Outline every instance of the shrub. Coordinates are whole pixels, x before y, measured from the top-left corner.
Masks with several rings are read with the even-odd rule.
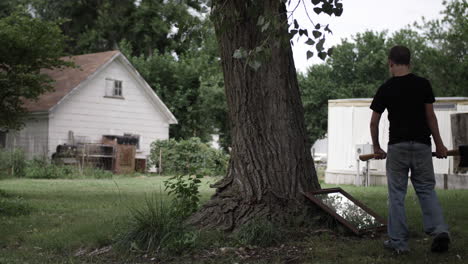
[[[172,208],[176,211],[176,215],[183,218],[182,220],[184,220],[198,209],[200,197],[199,192],[199,188],[201,181],[202,175],[191,175],[185,176],[179,175],[181,176],[175,176],[170,178],[164,182],[166,192],[168,190],[168,194],[174,196],[173,204]]]
[[[180,253],[195,246],[198,237],[198,233],[183,224],[183,216],[177,214],[181,211],[175,210],[162,200],[153,197],[151,200],[147,198],[143,207],[139,209],[133,209],[130,223],[126,231],[120,234],[117,240],[117,246],[125,250],[147,252],[152,252],[162,254],[175,254]]]
[[[25,169],[25,178],[42,179],[52,179],[67,178],[71,178],[75,172],[73,167],[65,166],[61,166],[49,163],[48,159],[38,158],[29,161]]]
[[[165,174],[180,174],[185,175],[190,173],[214,176],[224,175],[226,171],[229,156],[221,150],[217,150],[204,143],[203,144],[199,138],[189,138],[191,139],[177,141],[173,139],[156,141],[151,144],[151,150],[149,160],[148,162],[149,166],[155,166],[162,169]],[[162,157],[162,164],[160,164],[160,153]]]
[[[5,150],[7,149],[0,149],[0,177],[5,177],[9,176],[18,177],[23,177],[25,173],[26,161],[24,153],[21,149]]]

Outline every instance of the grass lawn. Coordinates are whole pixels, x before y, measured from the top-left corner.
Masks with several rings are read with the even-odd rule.
[[[141,259],[129,259],[116,252],[94,256],[92,254],[80,255],[80,251],[87,252],[110,245],[129,219],[130,209],[142,205],[147,197],[162,195],[164,177],[135,177],[110,180],[81,179],[77,180],[49,180],[9,179],[0,181],[0,189],[14,196],[20,196],[22,202],[31,206],[31,214],[22,216],[0,216],[0,264],[12,263],[147,263]],[[407,214],[411,232],[411,253],[403,256],[395,256],[381,248],[385,236],[374,238],[359,238],[351,236],[338,236],[331,232],[312,235],[302,240],[274,248],[256,249],[257,252],[261,251],[270,252],[267,258],[244,258],[237,250],[225,254],[214,248],[217,253],[210,257],[196,260],[197,255],[178,258],[172,262],[200,263],[362,263],[468,263],[468,210],[466,206],[468,202],[468,191],[437,190],[453,237],[452,247],[448,253],[439,255],[430,253],[429,248],[431,241],[422,231],[421,214],[415,192],[411,190],[407,198]],[[360,188],[351,186],[340,186],[386,218],[387,196],[385,187]],[[208,183],[216,180],[212,178],[207,178],[201,190],[203,200],[207,200],[213,191],[208,188]],[[324,188],[335,187],[324,185]],[[148,263],[156,263],[148,259]]]

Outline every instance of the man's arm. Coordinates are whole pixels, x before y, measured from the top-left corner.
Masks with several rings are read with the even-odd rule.
[[[437,158],[446,158],[447,156],[447,149],[444,145],[439,132],[438,123],[437,118],[434,111],[433,104],[425,104],[425,111],[427,123],[428,125],[434,140],[436,147],[436,154]]]
[[[381,114],[373,110],[370,123],[370,129],[373,145],[374,150],[374,154],[380,154],[375,158],[378,159],[385,159],[386,157],[386,153],[385,151],[381,149],[379,142],[379,123],[381,118]]]

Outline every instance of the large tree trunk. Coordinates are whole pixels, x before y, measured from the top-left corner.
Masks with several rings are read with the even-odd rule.
[[[310,145],[307,139],[303,111],[291,47],[288,40],[282,42],[280,37],[271,40],[271,57],[256,71],[245,65],[246,60],[233,58],[234,52],[241,47],[248,50],[255,49],[265,39],[266,35],[257,24],[259,14],[268,17],[276,17],[282,25],[269,35],[288,37],[284,4],[278,0],[249,1],[243,0],[215,0],[213,4],[213,17],[220,50],[225,82],[225,88],[231,125],[232,143],[231,159],[226,177],[214,185],[217,189],[215,195],[197,212],[188,221],[201,227],[211,227],[232,230],[253,219],[266,218],[274,222],[284,222],[294,215],[305,211],[309,206],[301,193],[320,189],[310,151]],[[273,45],[277,42],[288,45]]]

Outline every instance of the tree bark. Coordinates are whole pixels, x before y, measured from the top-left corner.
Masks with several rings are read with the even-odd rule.
[[[233,230],[253,219],[264,218],[277,223],[287,222],[289,218],[311,209],[301,193],[320,189],[307,138],[303,111],[292,52],[288,39],[286,11],[284,4],[278,0],[249,1],[243,0],[214,0],[212,14],[220,51],[225,83],[225,89],[231,126],[232,144],[231,157],[227,174],[222,180],[213,185],[217,190],[211,199],[196,213],[188,221],[200,227]],[[252,50],[259,46],[266,37],[276,36],[269,46],[272,55],[256,71],[246,65],[246,59],[233,58],[234,52],[240,48]],[[262,32],[257,23],[260,15],[276,19],[280,26],[272,28],[268,33]],[[287,41],[281,41],[282,35]]]

